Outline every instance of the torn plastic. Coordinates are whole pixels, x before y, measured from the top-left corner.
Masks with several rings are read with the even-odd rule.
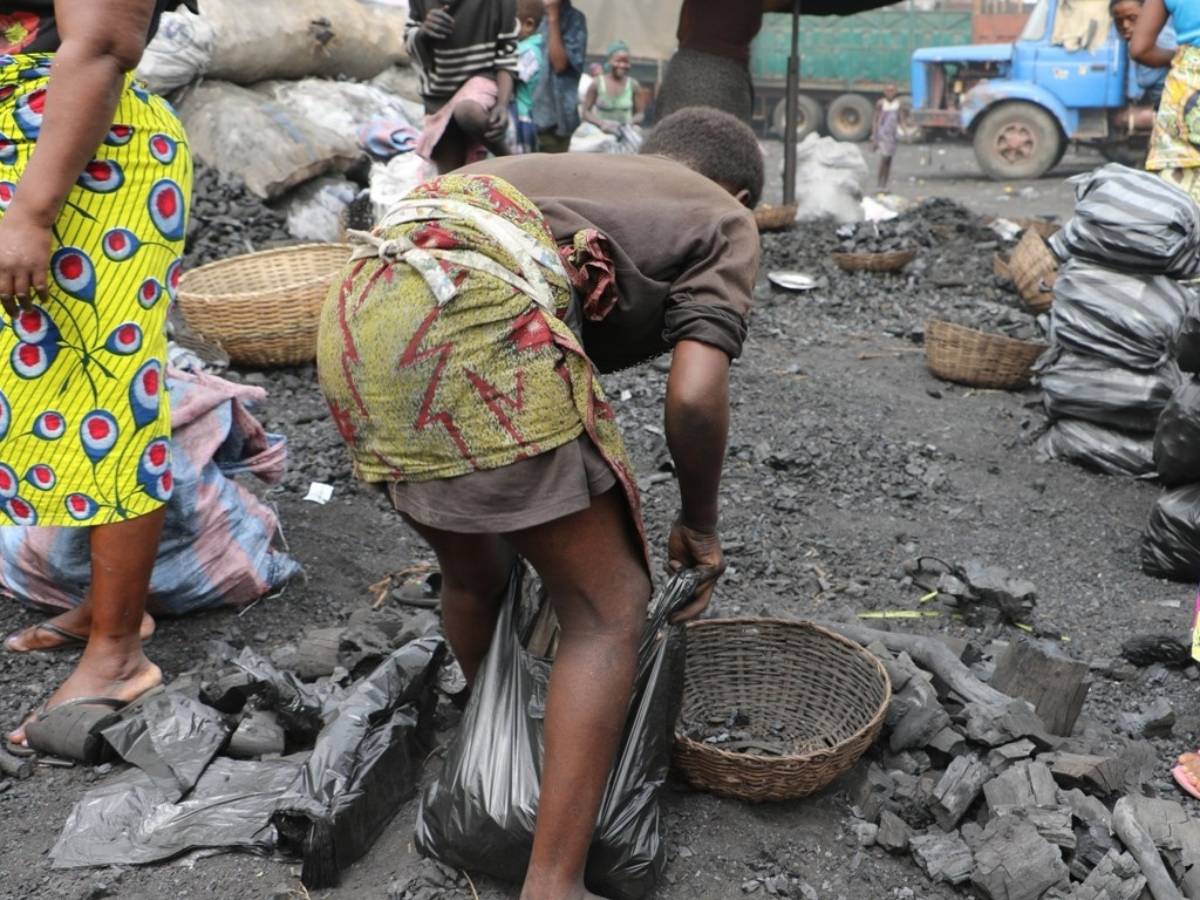
[[[1166,486],[1175,486],[1193,483],[1200,480],[1200,381],[1189,379],[1176,389],[1160,418],[1154,440],[1154,459],[1159,476]]]
[[[1200,208],[1188,194],[1168,184],[1154,174],[1115,164],[1110,164],[1071,179],[1076,188],[1077,203],[1074,216],[1050,241],[1051,249],[1062,259],[1074,257],[1123,271],[1170,275],[1179,278],[1194,277],[1200,270]]]
[[[1139,477],[1152,477],[1155,473],[1153,442],[1148,436],[1120,431],[1077,419],[1060,419],[1039,440],[1038,449],[1042,458],[1068,461],[1108,475]]]
[[[522,567],[513,573],[493,641],[455,739],[448,750],[443,771],[424,793],[414,841],[419,851],[446,864],[514,882],[522,881],[528,864],[538,803],[544,741],[544,711],[551,661],[528,650],[545,621],[527,584]],[[586,878],[589,889],[613,900],[634,900],[649,893],[665,864],[665,846],[660,827],[659,796],[667,775],[682,686],[684,649],[682,628],[663,630],[670,612],[692,597],[697,578],[690,572],[674,576],[652,602],[639,654],[635,690],[620,750],[607,784],[587,864]]]
[[[1189,299],[1189,292],[1184,286],[1163,276],[1138,275],[1115,271],[1074,259],[1062,269],[1055,284],[1050,333],[1053,342],[1069,350],[1103,358],[1128,369],[1155,370],[1170,358],[1172,340],[1179,328]]]
[[[1200,483],[1164,492],[1156,503],[1142,541],[1141,552],[1142,569],[1147,575],[1183,582],[1194,583],[1200,579]]]
[[[1192,374],[1200,374],[1200,293],[1193,289],[1189,289],[1189,300],[1185,313],[1175,336],[1173,351],[1176,363],[1182,371]]]
[[[446,646],[440,637],[425,637],[396,650],[375,671],[349,690],[324,698],[247,650],[236,660],[258,704],[273,698],[299,716],[323,711],[329,719],[309,753],[295,753],[278,760],[246,761],[215,757],[182,799],[171,800],[160,785],[165,775],[133,769],[88,792],[74,807],[50,856],[57,868],[153,863],[201,848],[268,853],[281,848],[303,854],[305,883],[314,888],[335,884],[342,869],[364,853],[404,799],[415,795],[434,696],[433,687]],[[239,694],[231,689],[218,697],[232,704]],[[185,768],[190,778],[191,766],[170,768],[175,779]]]
[[[1129,432],[1154,433],[1158,419],[1175,389],[1182,382],[1182,375],[1172,362],[1152,372],[1135,371],[1114,366],[1108,360],[1056,350],[1043,355],[1034,367],[1035,381],[1042,391],[1045,408],[1051,419],[1076,418]]]

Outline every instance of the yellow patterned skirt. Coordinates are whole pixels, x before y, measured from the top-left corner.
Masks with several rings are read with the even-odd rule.
[[[1146,167],[1149,171],[1158,172],[1163,179],[1184,191],[1200,202],[1200,47],[1183,46],[1179,48],[1173,60],[1156,116]]]
[[[170,415],[165,391],[166,315],[179,279],[193,169],[181,125],[168,103],[129,81],[126,85],[108,135],[80,176],[54,226],[48,302],[0,323],[0,495],[1,523],[50,526],[94,526],[133,518],[159,509],[171,496]],[[29,54],[0,59],[0,155],[0,217],[20,191],[22,177],[40,133],[51,55]]]

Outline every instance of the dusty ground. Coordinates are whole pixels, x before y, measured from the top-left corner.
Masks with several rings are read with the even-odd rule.
[[[918,592],[902,582],[901,562],[922,552],[957,561],[975,557],[1019,571],[1040,588],[1039,619],[1069,637],[1069,651],[1088,661],[1114,657],[1124,636],[1149,629],[1180,632],[1188,627],[1192,590],[1143,577],[1136,562],[1139,535],[1157,491],[1152,485],[1099,477],[1066,465],[1038,463],[1029,441],[1039,424],[1034,395],[973,391],[941,383],[928,374],[910,333],[932,308],[1008,303],[975,265],[969,287],[934,287],[926,277],[851,279],[830,268],[799,234],[793,239],[795,261],[828,277],[829,286],[807,295],[773,295],[764,283],[746,354],[736,368],[734,428],[724,491],[723,534],[732,566],[716,598],[716,613],[824,617],[851,610],[914,608]],[[169,674],[189,667],[212,636],[270,649],[310,623],[333,623],[368,601],[367,584],[427,554],[374,495],[351,486],[309,370],[244,377],[265,381],[273,396],[263,415],[270,428],[291,435],[293,474],[272,497],[279,505],[291,551],[305,565],[307,580],[239,615],[221,613],[162,623],[149,652]],[[696,794],[676,785],[666,796],[672,863],[660,900],[741,897],[743,882],[759,874],[793,874],[793,896],[837,900],[951,897],[953,891],[929,884],[911,863],[859,848],[843,831],[849,808],[838,785],[808,802],[751,806]],[[29,782],[0,782],[0,898],[261,898],[298,884],[292,863],[234,855],[145,869],[55,872],[44,859],[74,801],[98,776],[89,770],[42,769]],[[1038,181],[1035,197],[975,179],[966,150],[949,146],[939,166],[921,167],[919,148],[902,149],[896,187],[907,195],[948,195],[992,214],[1069,213],[1070,194],[1059,178]],[[607,377],[644,485],[648,526],[658,555],[678,498],[671,480],[652,479],[665,455],[659,429],[664,375],[650,367]],[[1169,696],[1180,718],[1174,737],[1159,743],[1164,791],[1167,759],[1195,746],[1200,728],[1187,675],[1164,671],[1122,673],[1123,682],[1098,675],[1084,715],[1105,723],[1153,695]],[[313,893],[320,898],[385,898],[424,869],[409,845],[415,808],[410,804],[337,890]],[[0,717],[7,723],[46,694],[71,664],[65,656],[0,656]],[[325,508],[300,501],[311,480],[334,481],[338,495]],[[36,621],[16,606],[0,607],[0,631]],[[978,639],[987,637],[944,618],[920,625]],[[513,896],[504,886],[480,884],[485,899]],[[1070,157],[1063,171],[1081,171],[1094,161]],[[454,888],[446,897],[471,897],[470,888]]]

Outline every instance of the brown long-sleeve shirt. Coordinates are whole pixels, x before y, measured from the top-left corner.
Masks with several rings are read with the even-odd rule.
[[[570,154],[563,155],[533,154],[492,159],[466,167],[464,173],[491,174],[507,180],[541,209],[557,242],[568,243],[576,232],[593,227],[607,237],[612,246],[617,276],[618,303],[601,322],[584,322],[584,349],[601,372],[628,367],[668,351],[679,340],[695,340],[720,348],[732,358],[740,355],[747,329],[760,254],[759,236],[752,215],[722,187],[676,162],[655,156]]]

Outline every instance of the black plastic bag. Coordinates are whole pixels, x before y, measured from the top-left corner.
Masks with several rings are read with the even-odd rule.
[[[1142,541],[1141,553],[1142,569],[1147,575],[1192,583],[1200,579],[1200,483],[1166,491],[1158,498]]]
[[[1101,357],[1126,368],[1152,371],[1167,362],[1170,356],[1172,341],[1180,326],[1190,295],[1184,286],[1164,276],[1139,275],[1114,271],[1088,262],[1072,260],[1061,271],[1055,284],[1050,331],[1052,341],[1070,351]]]
[[[1124,271],[1171,275],[1186,279],[1200,273],[1200,208],[1188,194],[1168,184],[1154,174],[1115,164],[1110,164],[1070,180],[1076,185],[1076,207],[1074,217],[1050,241],[1051,249],[1061,258],[1075,257]]]
[[[1039,440],[1038,450],[1044,458],[1065,460],[1108,475],[1139,477],[1153,476],[1155,472],[1153,442],[1148,436],[1128,433],[1077,419],[1060,419]]]
[[[1160,415],[1182,378],[1177,368],[1170,363],[1152,372],[1135,371],[1113,366],[1108,360],[1060,351],[1044,354],[1035,366],[1035,383],[1041,388],[1046,411],[1052,419],[1076,418],[1130,432],[1154,433]]]
[[[526,651],[529,611],[535,605],[521,568],[513,574],[494,637],[457,735],[446,755],[444,770],[423,795],[414,841],[419,851],[451,866],[485,873],[510,882],[522,882],[528,865],[538,802],[543,749],[544,704],[551,663]],[[682,628],[663,629],[670,612],[692,596],[696,583],[694,573],[677,574],[653,600],[639,656],[635,692],[619,753],[606,788],[586,869],[588,888],[614,900],[635,900],[649,893],[665,865],[665,846],[659,820],[659,794],[667,776],[681,697],[684,650]]]
[[[1176,389],[1160,418],[1154,440],[1154,458],[1157,470],[1162,481],[1169,486],[1177,486],[1200,481],[1200,381],[1189,379]]]
[[[1175,361],[1182,371],[1192,374],[1200,374],[1200,294],[1193,289],[1189,289],[1189,301],[1183,318],[1175,336],[1173,350]]]

